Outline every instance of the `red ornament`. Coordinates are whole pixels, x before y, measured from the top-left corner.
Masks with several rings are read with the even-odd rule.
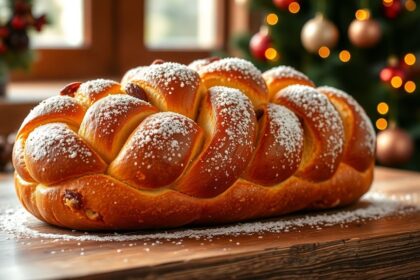
[[[26,22],[24,18],[19,16],[14,16],[11,21],[11,25],[13,29],[20,30],[25,28],[26,26]]]
[[[398,76],[403,80],[405,80],[406,76],[406,74],[404,70],[398,67],[394,66],[387,66],[380,71],[380,79],[384,82],[390,82],[393,77]]]
[[[271,38],[268,33],[268,31],[260,30],[261,31],[255,34],[254,34],[250,41],[250,50],[253,56],[257,59],[264,60],[266,59],[265,54],[266,51],[270,46],[272,42]]]
[[[392,3],[387,4],[383,4],[383,11],[386,17],[390,19],[394,19],[397,17],[398,17],[402,10],[402,5],[400,0],[394,0],[390,2]]]
[[[379,162],[384,165],[393,166],[400,165],[408,162],[412,158],[414,150],[414,142],[412,137],[404,130],[400,128],[396,127],[394,128],[390,128],[381,132],[377,135],[376,156]]]
[[[292,2],[296,2],[296,0],[273,0],[273,4],[278,8],[280,9],[287,10],[289,6]]]

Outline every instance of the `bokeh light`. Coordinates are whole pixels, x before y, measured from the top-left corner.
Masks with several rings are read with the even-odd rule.
[[[278,16],[274,13],[269,13],[266,17],[266,21],[268,25],[276,25],[278,22]]]
[[[330,49],[328,47],[324,46],[323,46],[319,48],[318,52],[319,56],[323,58],[327,58],[330,54]]]
[[[401,77],[397,76],[393,76],[395,77],[392,77],[390,82],[392,87],[396,88],[400,88],[401,87],[403,82]]]
[[[380,102],[377,106],[377,110],[379,114],[384,115],[388,113],[389,109],[389,108],[388,104],[384,102]]]
[[[408,93],[412,93],[416,90],[416,86],[415,82],[411,81],[407,81],[404,85],[404,90]]]
[[[381,130],[385,130],[388,126],[388,123],[386,119],[384,118],[379,118],[378,120],[377,118],[376,125],[377,129]]]
[[[288,7],[289,12],[295,14],[299,12],[300,10],[300,5],[299,3],[294,1],[295,2],[291,2]]]
[[[339,53],[339,57],[340,61],[344,62],[344,63],[349,61],[351,59],[351,55],[349,51],[345,50],[343,50]]]

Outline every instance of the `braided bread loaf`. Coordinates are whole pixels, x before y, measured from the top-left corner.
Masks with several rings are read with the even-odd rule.
[[[108,80],[99,80],[70,84],[57,96],[45,100],[32,110],[23,123],[18,133],[13,156],[16,192],[23,206],[38,218],[51,224],[74,229],[131,229],[173,227],[191,224],[210,224],[231,222],[278,215],[298,210],[328,208],[345,205],[354,202],[369,189],[373,176],[375,135],[371,124],[362,108],[346,93],[330,87],[314,88],[314,84],[304,75],[289,67],[280,66],[262,74],[249,62],[235,58],[221,59],[204,59],[187,66],[175,63],[162,62],[128,71],[121,84]]]

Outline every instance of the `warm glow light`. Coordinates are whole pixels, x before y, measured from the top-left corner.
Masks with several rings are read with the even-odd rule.
[[[275,13],[271,13],[267,15],[266,20],[267,24],[272,25],[274,25],[278,23],[278,17]]]
[[[391,0],[383,0],[383,5],[387,7],[389,7],[394,4],[392,3],[395,1]]]
[[[407,81],[404,86],[404,90],[408,93],[413,93],[416,89],[416,84],[412,81]]]
[[[319,48],[318,52],[319,56],[323,58],[327,58],[330,54],[330,49],[328,47],[324,46],[323,46]]]
[[[278,58],[278,52],[273,48],[268,48],[265,52],[265,57],[269,60],[274,60]]]
[[[385,130],[387,128],[388,124],[387,120],[383,118],[379,118],[376,122],[376,125],[377,129],[381,130]]]
[[[390,82],[392,87],[396,88],[400,88],[401,87],[403,82],[401,77],[398,76],[394,76],[394,78],[393,76]]]
[[[377,106],[377,110],[379,114],[384,115],[388,113],[389,109],[389,108],[388,104],[384,102],[380,102]]]
[[[404,57],[404,62],[408,65],[410,66],[415,64],[416,60],[416,56],[415,55],[411,53],[407,53]]]
[[[346,50],[342,50],[339,54],[339,57],[340,61],[344,62],[348,62],[351,58],[351,56],[350,52]]]
[[[300,5],[299,3],[294,1],[295,2],[291,2],[288,7],[289,12],[295,14],[299,12],[300,10]]]
[[[411,0],[407,0],[405,3],[405,8],[409,11],[411,12],[416,10],[416,5],[415,1]]]
[[[356,19],[361,21],[369,19],[370,15],[370,11],[366,9],[360,9],[356,11],[355,15]]]

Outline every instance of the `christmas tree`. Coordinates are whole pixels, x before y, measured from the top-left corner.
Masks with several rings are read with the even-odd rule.
[[[380,163],[409,169],[420,170],[420,149],[413,149],[420,144],[420,95],[416,88],[420,81],[420,59],[416,60],[420,53],[420,12],[414,0],[362,0],[344,1],[322,0],[277,0],[255,1],[249,0],[249,9],[261,11],[262,24],[260,30],[255,33],[238,36],[235,44],[243,53],[244,57],[252,61],[262,70],[266,70],[277,65],[290,65],[305,73],[318,85],[329,85],[345,90],[361,103],[371,118],[378,132],[377,156]]]

